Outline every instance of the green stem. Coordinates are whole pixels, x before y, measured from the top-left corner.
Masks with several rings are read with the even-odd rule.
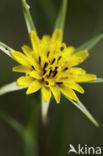
[[[38,122],[40,109],[40,105],[39,102],[37,98],[37,95],[35,98],[35,103],[34,101],[34,97],[33,100],[32,99],[31,103],[29,103],[29,113],[27,115],[27,122],[23,132],[22,133],[22,144],[23,142],[22,146],[23,144],[22,148],[23,152],[22,150],[22,156],[37,156],[38,154],[37,142]]]
[[[20,156],[37,156],[38,155],[37,144],[36,140],[37,140],[35,135],[27,130],[25,128],[25,130],[22,134],[22,155]]]

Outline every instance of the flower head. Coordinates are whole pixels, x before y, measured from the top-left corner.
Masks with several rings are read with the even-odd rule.
[[[74,91],[74,90],[80,92],[80,93],[84,93],[84,91],[82,87],[81,87],[79,83],[87,82],[91,81],[96,80],[96,75],[91,74],[87,74],[86,71],[81,68],[77,67],[76,66],[83,62],[88,56],[89,55],[87,50],[83,50],[78,53],[73,53],[75,49],[71,46],[67,47],[65,43],[63,43],[63,39],[62,32],[60,29],[56,29],[53,34],[51,38],[49,35],[44,35],[41,40],[39,38],[33,30],[30,34],[30,35],[32,46],[32,48],[29,47],[25,45],[22,47],[23,53],[16,51],[11,51],[11,53],[12,57],[21,65],[19,65],[13,68],[13,71],[18,72],[24,73],[25,75],[21,77],[17,80],[17,85],[19,86],[23,86],[28,87],[26,94],[31,94],[41,89],[42,96],[44,100],[44,101],[48,101],[50,98],[52,94],[53,94],[56,101],[58,104],[60,101],[61,93],[71,100],[78,101],[78,98]]]
[[[17,61],[20,65],[13,68],[13,71],[16,72],[24,73],[24,75],[17,79],[17,81],[6,85],[0,88],[0,96],[10,92],[27,88],[26,94],[30,94],[34,93],[39,90],[41,90],[41,96],[42,94],[41,103],[41,109],[42,117],[44,124],[47,120],[47,115],[51,97],[52,93],[57,103],[60,103],[61,93],[68,98],[68,100],[80,110],[95,126],[99,126],[98,122],[96,121],[76,95],[75,91],[77,91],[83,95],[84,91],[80,84],[84,82],[103,83],[103,78],[99,78],[92,74],[87,74],[85,70],[77,66],[85,60],[89,55],[88,51],[94,46],[103,38],[103,33],[99,34],[79,47],[75,49],[75,48],[71,46],[67,46],[63,41],[63,32],[66,14],[67,6],[67,0],[62,0],[62,6],[58,15],[54,29],[54,32],[51,37],[48,35],[44,35],[40,40],[36,33],[37,33],[36,28],[33,21],[27,4],[25,0],[22,0],[23,10],[28,32],[31,40],[32,48],[25,45],[22,48],[23,53],[18,51],[14,50],[5,44],[0,41],[0,50],[2,51],[12,58]]]

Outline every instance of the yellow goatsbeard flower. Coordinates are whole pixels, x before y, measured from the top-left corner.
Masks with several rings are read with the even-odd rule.
[[[13,68],[13,71],[18,72],[24,73],[25,75],[21,77],[17,80],[17,85],[20,86],[24,86],[28,87],[26,94],[31,94],[41,89],[41,93],[44,101],[48,101],[50,98],[52,94],[53,94],[56,101],[58,104],[60,101],[61,93],[66,96],[66,97],[75,101],[79,100],[78,99],[77,95],[75,94],[74,90],[80,92],[80,93],[84,93],[84,92],[83,88],[78,84],[81,83],[96,80],[96,75],[91,74],[87,74],[86,71],[81,68],[77,67],[74,66],[76,66],[83,62],[88,56],[88,51],[84,50],[74,54],[73,53],[75,49],[71,46],[67,47],[62,41],[62,31],[60,30],[55,30],[52,36],[44,35],[42,39],[41,38],[40,40],[33,30],[30,35],[32,45],[32,49],[25,45],[22,47],[23,53],[16,51],[12,51],[11,53],[12,57],[21,65],[19,65]]]

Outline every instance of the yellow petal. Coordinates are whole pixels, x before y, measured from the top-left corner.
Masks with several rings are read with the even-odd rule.
[[[70,46],[66,48],[63,54],[63,57],[69,57],[75,50],[76,49],[72,46]]]
[[[56,42],[62,42],[63,36],[62,30],[60,29],[56,29],[58,30],[55,30],[52,36],[51,41],[55,43]]]
[[[35,81],[31,83],[27,91],[26,90],[26,94],[31,94],[37,91],[42,87],[41,83],[37,80],[35,80]]]
[[[84,93],[84,89],[78,84],[74,82],[69,83],[71,82],[67,82],[65,86],[72,89],[77,91],[81,93],[82,95]],[[68,81],[69,81],[69,80],[68,79]]]
[[[32,31],[30,35],[31,37],[31,41],[34,52],[36,59],[39,55],[38,53],[39,51],[39,47],[40,41],[38,37],[34,31]]]
[[[45,102],[49,101],[50,97],[51,97],[51,93],[50,89],[46,87],[42,87],[41,90],[42,95],[43,99]]]
[[[80,76],[86,74],[86,71],[85,70],[81,68],[75,67],[76,68],[71,68],[69,69],[69,73],[72,77],[72,75],[76,76],[76,75]]]
[[[20,65],[13,67],[12,71],[13,70],[15,72],[19,72],[28,74],[33,70],[29,67],[28,67],[21,65]]]
[[[38,71],[40,69],[40,65],[39,64],[35,58],[35,55],[34,57],[33,52],[28,58],[28,60],[31,66],[32,66]],[[39,61],[39,58],[38,59]]]
[[[81,62],[80,63],[84,61],[89,55],[88,51],[86,50],[82,50],[84,51],[81,51],[75,54],[74,55],[81,59]]]
[[[40,74],[36,71],[32,71],[30,74],[30,76],[37,79],[41,79],[41,78]]]
[[[92,74],[87,74],[79,76],[75,79],[75,81],[80,83],[84,82],[88,82],[96,80],[96,75]]]
[[[71,58],[71,66],[75,66],[78,65],[84,61],[89,55],[88,51],[84,50],[86,51],[82,51],[71,56],[74,56],[72,57]]]
[[[85,51],[79,51],[81,52],[71,55],[67,55],[67,52],[65,55],[65,52],[63,58],[66,62],[67,61],[68,66],[71,67],[69,66],[74,66],[78,65],[84,61],[89,55],[88,51],[84,50]],[[69,54],[69,53],[68,52],[68,54]]]
[[[32,51],[32,49],[28,46],[25,45],[21,47],[21,48],[26,56],[30,56],[30,55]]]
[[[57,103],[60,103],[60,100],[61,96],[59,87],[55,85],[56,86],[51,86],[50,88],[52,92]]]
[[[69,79],[75,81],[75,82],[79,82],[79,83],[92,81],[96,80],[96,75],[92,74],[87,74],[86,71],[81,68],[70,68],[69,73]]]
[[[28,66],[29,64],[29,63],[26,56],[20,52],[16,51],[12,51],[10,52],[13,58],[19,63],[23,65]]]
[[[33,78],[32,78],[29,76],[24,76],[20,77],[17,81],[17,85],[20,86],[28,86],[33,82]]]
[[[87,82],[96,80],[96,75],[92,74],[87,74],[86,71],[81,68],[70,68],[69,71],[68,75],[69,73],[69,79],[72,80],[76,82],[82,83],[83,82]]]
[[[75,93],[71,88],[64,86],[63,86],[59,89],[61,89],[62,95],[63,93],[65,97],[66,95],[66,97],[75,101],[78,101],[78,98]]]
[[[49,35],[45,35],[43,36],[41,41],[42,45],[48,44],[50,40],[50,36]]]

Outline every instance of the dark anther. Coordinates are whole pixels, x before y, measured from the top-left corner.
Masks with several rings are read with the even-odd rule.
[[[46,72],[46,71],[45,69],[43,72],[43,76]]]
[[[64,50],[64,46],[63,45],[60,49],[62,52]]]
[[[55,57],[51,63],[51,65],[55,62],[56,58],[55,60]]]
[[[56,84],[59,84],[57,85],[62,84],[63,84],[63,82],[56,82]]]
[[[61,56],[59,56],[58,61],[61,59]]]
[[[42,81],[44,81],[44,78],[42,78]]]
[[[50,51],[47,52],[47,57],[49,57]]]
[[[41,56],[39,56],[39,65],[41,65]]]
[[[55,69],[56,70],[59,68],[56,66]]]
[[[55,70],[53,76],[54,78],[56,76],[57,72],[57,70]]]
[[[48,64],[46,61],[43,68],[44,73],[43,71],[43,76],[46,72],[45,68],[49,65]]]
[[[6,46],[5,50],[9,50],[8,49]]]
[[[54,71],[53,72],[53,77],[55,77],[58,71],[57,70],[58,67],[56,66]]]
[[[50,76],[52,72],[52,70],[50,70],[48,77],[50,77]]]
[[[46,85],[49,85],[49,82],[46,81]]]
[[[68,70],[68,67],[64,68],[63,72],[64,71]]]
[[[49,63],[45,62],[43,70],[45,70],[45,68],[49,65],[47,64]]]
[[[32,66],[32,69],[35,70],[34,66]]]

